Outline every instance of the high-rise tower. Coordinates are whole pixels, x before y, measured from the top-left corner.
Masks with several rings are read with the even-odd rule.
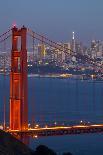
[[[45,46],[42,42],[42,44],[39,44],[38,47],[38,51],[39,59],[42,61],[45,57],[46,55],[46,51]]]
[[[76,33],[72,32],[72,51],[75,52],[76,52],[76,47],[75,38],[75,34]]]
[[[12,28],[12,43],[11,60],[11,64],[10,81],[10,129],[13,130],[25,130],[27,127],[28,129],[28,100],[27,95],[28,97],[27,90],[27,58],[26,41],[26,36],[27,30],[24,26],[20,29],[19,29],[15,27]],[[20,47],[20,50],[19,49],[18,47]],[[20,46],[19,45],[20,43]]]

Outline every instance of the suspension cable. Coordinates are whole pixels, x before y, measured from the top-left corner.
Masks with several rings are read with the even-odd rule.
[[[71,56],[77,56],[77,53],[68,48],[65,47],[60,44],[57,43],[51,40],[46,37],[35,32],[29,29],[27,29],[29,36],[31,36],[31,37],[36,39],[42,42],[43,40],[43,42],[51,47],[56,48],[53,50],[58,50],[62,51],[68,55]],[[98,64],[94,61],[96,60],[92,60],[92,59],[88,57],[88,59],[89,63],[95,67],[100,67],[98,68],[102,69],[102,66],[98,66]],[[66,52],[69,51],[71,52]]]
[[[76,54],[76,52],[72,51],[72,50],[61,45],[51,40],[44,36],[34,32],[35,31],[33,31],[29,29],[27,29],[29,33],[30,36],[33,37],[42,42],[42,41],[48,45],[52,47],[53,47],[58,50],[59,48],[59,50],[64,52],[68,54],[68,55],[72,55],[66,51],[69,51]]]
[[[4,42],[6,40],[10,37],[11,37],[11,34],[9,35],[5,38],[1,40],[0,39],[0,43]]]
[[[0,35],[0,38],[4,36],[12,30],[13,29],[10,29],[4,33]]]
[[[3,103],[5,103],[3,105],[4,109],[3,107],[4,111],[2,112],[4,113],[3,118],[4,116],[3,120],[4,118],[3,123],[3,127],[5,131],[6,127],[6,98],[5,93],[4,91]],[[3,86],[4,84],[4,89],[5,91],[5,85],[6,79],[5,75],[6,73],[5,66],[6,68],[5,64],[6,66],[5,61],[5,52],[4,54],[4,66],[3,67],[4,79]]]

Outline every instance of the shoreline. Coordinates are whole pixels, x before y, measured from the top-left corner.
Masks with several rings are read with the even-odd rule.
[[[103,81],[103,78],[97,78],[93,75],[85,76],[87,75],[81,75],[77,74],[79,75],[75,74],[76,75],[72,74],[36,74],[30,73],[32,74],[28,74],[28,77],[41,78],[52,78],[65,79],[78,80],[82,80],[97,81]],[[4,73],[6,74],[0,73],[0,75],[5,76],[9,76],[9,73]]]

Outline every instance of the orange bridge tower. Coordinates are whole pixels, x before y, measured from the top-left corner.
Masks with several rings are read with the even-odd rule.
[[[26,42],[27,28],[24,27],[24,26],[20,29],[16,28],[18,27],[13,27],[12,30],[12,43],[11,60],[11,64],[10,81],[10,129],[13,130],[26,130],[28,127],[28,99],[27,84],[28,86],[27,77],[27,57]]]

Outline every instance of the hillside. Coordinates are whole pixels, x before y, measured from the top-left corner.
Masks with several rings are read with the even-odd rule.
[[[0,155],[32,155],[33,153],[34,152],[30,149],[24,144],[18,140],[8,133],[3,132],[5,131],[0,130]]]

